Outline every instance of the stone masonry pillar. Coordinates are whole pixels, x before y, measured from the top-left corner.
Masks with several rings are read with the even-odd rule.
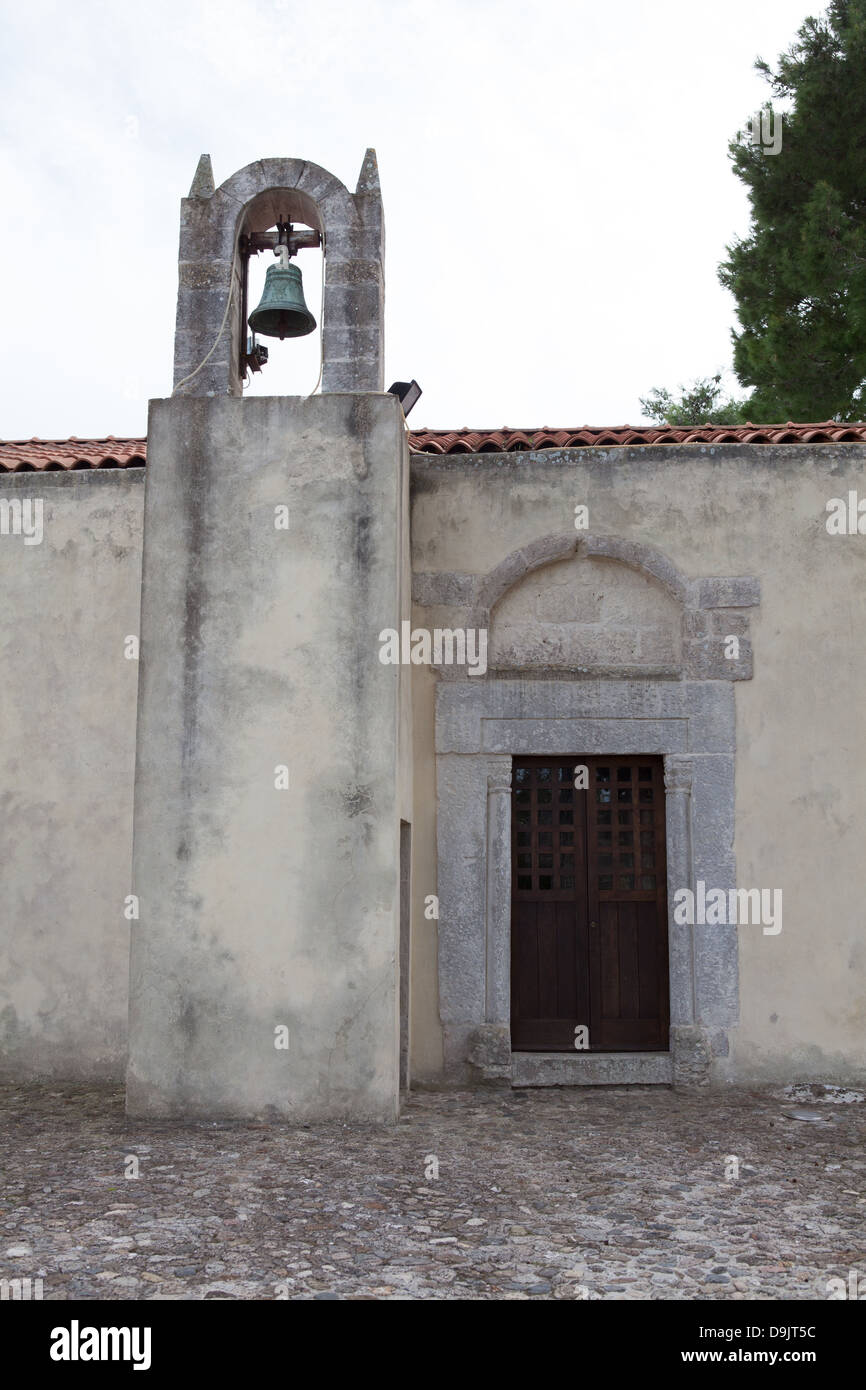
[[[672,982],[670,1002],[671,1020],[670,1030],[674,1081],[678,1084],[702,1084],[707,1081],[710,1058],[708,1037],[697,1016],[695,992],[694,927],[687,924],[676,924],[673,920],[674,893],[679,889],[693,888],[691,812],[691,792],[694,773],[694,757],[669,753],[664,760],[664,775],[666,794],[666,837],[667,841],[670,977]]]
[[[469,1058],[485,1082],[511,1082],[510,1001],[511,975],[510,944],[511,886],[511,757],[495,757],[487,761],[487,847],[485,933],[485,1021],[472,1035]]]
[[[133,873],[141,914],[132,932],[127,1110],[134,1115],[395,1119],[399,1095],[400,756],[398,731],[407,682],[404,668],[380,664],[378,634],[409,614],[400,560],[408,454],[402,412],[393,395],[328,395],[310,398],[176,398],[151,403],[148,438]]]

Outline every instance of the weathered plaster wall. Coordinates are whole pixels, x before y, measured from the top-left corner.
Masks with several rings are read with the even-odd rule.
[[[134,883],[142,903],[131,955],[128,1108],[132,1114],[203,1114],[394,1119],[398,1101],[399,849],[401,802],[409,793],[398,766],[403,672],[379,662],[379,631],[401,620],[401,502],[407,455],[402,411],[391,395],[327,395],[309,398],[175,399],[151,403],[142,598],[142,653],[135,800]],[[275,507],[289,506],[289,530],[275,528]],[[277,766],[288,767],[288,791],[274,786]],[[289,1028],[287,1049],[274,1046],[279,1027]]]
[[[589,532],[654,545],[687,577],[751,575],[760,581],[761,603],[750,614],[754,678],[736,680],[736,860],[738,885],[784,890],[784,924],[780,936],[764,935],[758,925],[739,927],[740,1024],[731,1030],[731,1055],[714,1060],[715,1076],[761,1080],[795,1077],[862,1077],[866,1071],[866,944],[863,915],[866,728],[866,645],[860,639],[866,592],[866,537],[827,535],[825,502],[855,489],[866,498],[866,451],[859,445],[808,447],[727,446],[589,450],[413,459],[412,525],[416,604],[413,621],[419,626],[449,625],[471,603],[476,581],[530,542],[571,529],[577,503],[589,506]],[[436,891],[435,837],[429,827],[429,798],[436,795],[429,671],[421,670],[416,679],[416,986],[414,1026],[416,1078],[434,1077],[441,1054],[435,955],[436,924],[418,915],[422,892]],[[710,620],[715,635],[739,629],[721,609]],[[701,640],[690,646],[692,663],[702,662]]]
[[[0,1073],[9,1077],[122,1078],[125,1063],[130,922],[124,918],[124,899],[131,891],[132,808],[138,663],[124,657],[124,638],[138,634],[144,473],[143,469],[1,474],[0,499],[43,500],[42,544],[25,545],[23,535],[0,534],[0,1026]]]
[[[414,460],[412,553],[416,590],[413,624],[448,626],[481,577],[522,545],[570,529],[576,502],[590,506],[590,531],[655,544],[688,576],[750,574],[761,580],[761,604],[750,613],[755,674],[733,684],[737,718],[735,854],[738,884],[784,889],[784,928],[779,938],[739,928],[740,1024],[731,1031],[732,1055],[715,1061],[716,1074],[744,1079],[853,1076],[866,1070],[866,942],[863,923],[866,718],[862,697],[866,667],[861,615],[866,597],[866,537],[829,537],[824,503],[854,488],[866,497],[866,452],[858,446],[720,448],[607,449]],[[3,811],[0,847],[0,1066],[6,1075],[120,1076],[124,1062],[129,935],[122,902],[131,889],[131,845],[137,663],[123,659],[123,638],[138,631],[143,471],[2,475],[0,496],[44,499],[44,538],[40,546],[24,546],[22,536],[0,536],[3,607],[0,616],[0,789]],[[375,852],[396,857],[398,818],[413,822],[412,1067],[416,1081],[434,1081],[443,1063],[437,987],[437,923],[424,915],[425,896],[436,892],[436,779],[433,746],[436,675],[426,668],[411,668],[416,750],[414,797],[405,760],[397,770],[394,838]],[[280,648],[268,655],[276,585],[294,624],[306,621],[311,659],[326,589],[318,547],[307,537],[297,571],[273,573],[261,555],[246,599],[262,624],[235,655],[246,672],[237,691],[273,690],[272,724],[294,756],[331,737],[332,721],[311,701],[304,735],[282,724]],[[316,494],[339,528],[354,447],[344,445],[328,482],[329,448],[309,440],[298,488],[314,483],[320,458],[327,461]],[[250,504],[234,498],[236,529],[227,526],[221,538],[227,599]],[[398,726],[401,747],[409,740],[405,673],[396,667]],[[243,469],[257,508],[274,500],[260,468]],[[525,582],[554,625],[552,588],[539,573]],[[275,867],[252,838],[249,847],[262,877]],[[349,937],[337,951],[339,978],[348,987]],[[340,835],[319,823],[319,841],[347,852]],[[445,576],[435,593],[449,602],[433,603],[428,575]],[[352,758],[347,727],[340,734],[340,756]],[[248,912],[252,932],[264,921],[254,902]],[[181,549],[165,553],[168,568],[182,563]],[[261,740],[245,726],[237,735],[247,745]],[[231,892],[217,875],[208,892]],[[290,605],[292,593],[310,595],[303,607]],[[238,634],[224,630],[227,654]],[[282,443],[270,462],[287,457]]]

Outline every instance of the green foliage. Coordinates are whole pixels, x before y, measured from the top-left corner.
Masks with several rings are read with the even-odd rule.
[[[735,296],[741,332],[734,332],[734,367],[739,380],[753,391],[745,409],[754,422],[797,420],[862,420],[866,409],[866,0],[833,0],[825,17],[805,20],[791,49],[779,58],[775,72],[761,59],[756,65],[769,82],[774,99],[790,105],[783,112],[782,146],[779,155],[768,154],[741,131],[729,147],[736,174],[748,188],[752,215],[750,234],[727,248],[728,258],[719,268],[719,279]]]
[[[643,414],[658,423],[676,426],[702,425],[707,423],[718,424],[737,424],[745,421],[744,404],[730,399],[722,400],[721,373],[712,377],[698,379],[688,388],[680,387],[681,394],[677,399],[665,388],[654,388],[646,398],[641,398],[640,402]]]

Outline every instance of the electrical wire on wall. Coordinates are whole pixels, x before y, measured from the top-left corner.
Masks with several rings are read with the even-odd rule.
[[[221,338],[227,322],[232,300],[231,284],[230,282],[225,309],[221,324],[211,349],[195,369],[175,385],[172,391],[172,396],[178,392],[180,388],[195,377],[203,368],[211,358]],[[232,261],[234,265],[234,256],[237,252],[237,244],[236,242]]]
[[[322,265],[320,311],[319,322],[320,358],[318,377],[313,389],[306,399],[310,399],[318,391],[322,381],[324,360],[324,337],[323,322],[326,264],[324,232],[322,238]]]

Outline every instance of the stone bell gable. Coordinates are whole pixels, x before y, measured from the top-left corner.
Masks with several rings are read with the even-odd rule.
[[[174,383],[184,395],[205,396],[243,393],[238,350],[246,328],[241,324],[242,286],[241,236],[265,231],[284,218],[305,224],[321,234],[324,254],[323,353],[323,392],[381,392],[384,387],[384,223],[376,153],[370,148],[365,155],[354,195],[336,177],[318,165],[302,159],[262,159],[249,164],[215,188],[209,155],[202,155],[188,198],[182,199],[179,254],[179,284],[175,340]],[[196,371],[210,351],[210,360]]]

